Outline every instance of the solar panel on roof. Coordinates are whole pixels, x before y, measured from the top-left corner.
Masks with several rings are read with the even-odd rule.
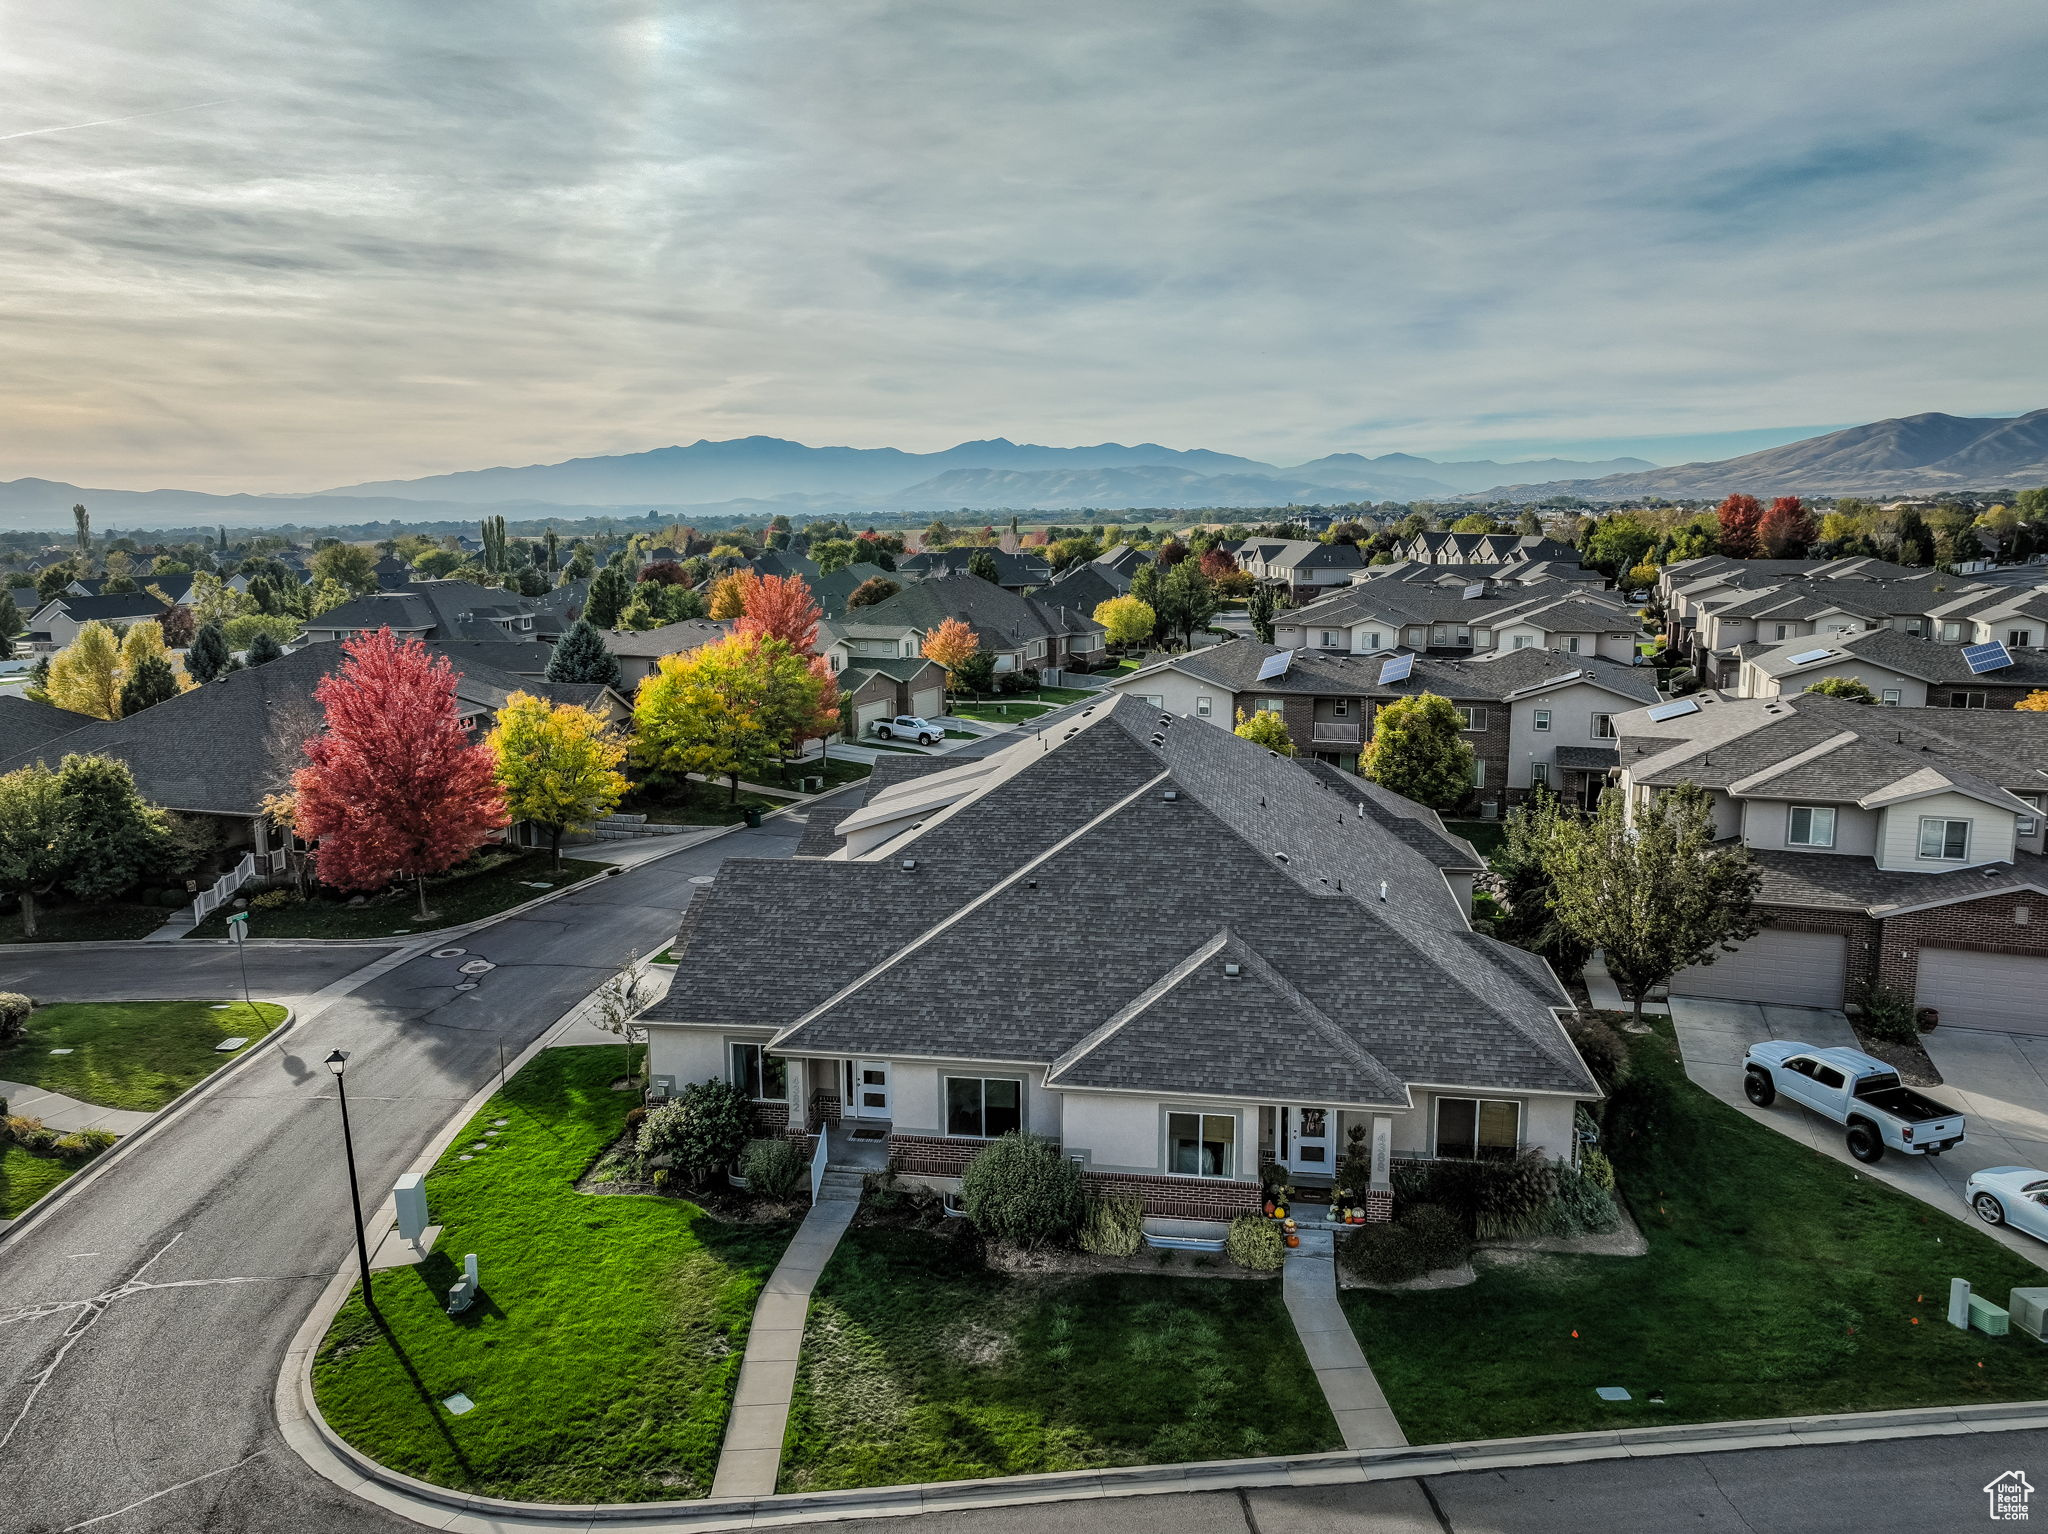
[[[1462,590],[1462,599],[1470,600],[1484,597],[1486,593],[1486,585],[1482,582],[1465,585]]]
[[[1663,722],[1699,711],[1700,705],[1696,700],[1688,698],[1657,706],[1650,709],[1647,716],[1652,721]]]
[[[1979,674],[2011,666],[2013,662],[2012,657],[2002,642],[1993,641],[1987,643],[1963,647],[1962,656],[1972,673]]]
[[[1789,664],[1796,665],[1804,665],[1827,659],[1833,652],[1826,648],[1822,648],[1809,651],[1790,657]]]
[[[1275,679],[1284,675],[1290,666],[1293,656],[1292,650],[1285,650],[1267,658],[1262,664],[1257,675],[1257,680],[1264,681]]]
[[[1411,653],[1394,657],[1384,662],[1379,673],[1378,684],[1382,685],[1407,679],[1412,675],[1414,657]]]

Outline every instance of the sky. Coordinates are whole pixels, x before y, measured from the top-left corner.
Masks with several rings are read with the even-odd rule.
[[[2046,404],[2048,13],[2036,0],[1550,0],[1043,1],[1004,7],[879,0],[666,4],[648,0],[0,0],[0,480],[32,475],[105,488],[288,491],[752,434],[925,451],[989,435],[1054,444],[1149,440],[1293,464],[1331,451],[1718,458],[1842,425],[1925,410],[2008,415]]]

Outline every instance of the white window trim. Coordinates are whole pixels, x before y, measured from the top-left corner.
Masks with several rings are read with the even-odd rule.
[[[1834,848],[1838,825],[1838,815],[1834,806],[1816,805],[1788,805],[1785,839],[1788,847]],[[1813,839],[1802,841],[1796,840],[1793,833],[1794,818],[1801,809],[1809,813],[1809,838],[1812,838],[1816,816],[1827,816],[1827,832],[1825,840]]]
[[[1532,715],[1532,729],[1537,732],[1550,732],[1552,728],[1553,716],[1553,711],[1548,709],[1535,709]]]
[[[1246,1142],[1246,1116],[1241,1108],[1226,1106],[1205,1106],[1197,1104],[1162,1104],[1158,1123],[1159,1141],[1159,1164],[1162,1175],[1194,1181],[1230,1181],[1247,1180],[1242,1169]],[[1172,1150],[1171,1117],[1176,1114],[1203,1117],[1227,1117],[1234,1121],[1230,1168],[1221,1174],[1175,1172],[1171,1170]]]
[[[1027,1082],[1022,1077],[954,1074],[941,1074],[939,1078],[940,1108],[945,1135],[948,1139],[955,1138],[990,1140],[1001,1137],[984,1134],[971,1135],[955,1132],[951,1124],[950,1083],[956,1080],[975,1081],[983,1084],[981,1114],[986,1129],[987,1107],[985,1085],[992,1080],[1014,1083],[1018,1090],[1018,1126],[1020,1133],[1028,1126],[1027,1107],[1028,1103]]]
[[[1590,739],[1617,739],[1618,735],[1612,724],[1612,713],[1595,713],[1590,716]]]
[[[1971,820],[1943,816],[1939,817],[1920,817],[1919,834],[1916,850],[1919,860],[1966,863],[1968,859],[1971,825]],[[1940,834],[1942,846],[1946,845],[1947,827],[1959,824],[1964,827],[1962,852],[1952,855],[1942,852],[1931,853],[1926,850],[1929,836],[1929,828],[1939,826],[1944,828]]]

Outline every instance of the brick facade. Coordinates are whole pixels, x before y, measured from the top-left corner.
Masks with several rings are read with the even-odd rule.
[[[819,1090],[813,1092],[809,1107],[807,1128],[814,1132],[824,1126],[839,1123],[841,1115],[841,1099],[837,1091]]]
[[[1928,684],[1927,706],[1945,708],[1958,706],[1955,700],[1958,694],[1966,692],[1980,692],[1986,695],[1984,706],[1988,709],[2011,709],[2036,689],[2026,686],[2000,686],[1993,683],[1986,677],[1964,682]]]
[[[1890,918],[1881,923],[1882,959],[1880,974],[1885,983],[1911,993],[1916,985],[1919,951],[1923,946],[2048,957],[2048,901],[2037,893],[2009,891],[1975,900],[1939,906]],[[2024,923],[2015,917],[2024,909]]]
[[[1845,937],[1845,999],[1854,1002],[1860,997],[1875,973],[1881,923],[1861,912],[1846,910],[1840,911],[1758,904],[1756,911],[1764,926],[1783,930],[1822,933],[1839,933]]]
[[[765,1102],[756,1102],[752,1105],[752,1122],[755,1135],[766,1138],[782,1137],[787,1133],[789,1124],[789,1111],[787,1103]]]
[[[892,1133],[886,1141],[890,1164],[900,1173],[953,1177],[959,1176],[968,1161],[989,1143],[985,1140],[901,1134]]]
[[[1142,1199],[1146,1215],[1180,1219],[1224,1221],[1262,1208],[1262,1186],[1259,1182],[1091,1172],[1083,1179],[1091,1196],[1135,1196]]]

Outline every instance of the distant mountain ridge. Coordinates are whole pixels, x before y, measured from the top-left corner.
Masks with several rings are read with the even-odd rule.
[[[1906,494],[1947,489],[1990,489],[2048,484],[2048,408],[2011,418],[1966,418],[1932,412],[1868,423],[1720,462],[1690,464],[1594,478],[1566,478],[1508,486],[1506,493],[1519,499],[1566,493],[1607,500],[1716,497],[1735,492],[1812,495]]]

